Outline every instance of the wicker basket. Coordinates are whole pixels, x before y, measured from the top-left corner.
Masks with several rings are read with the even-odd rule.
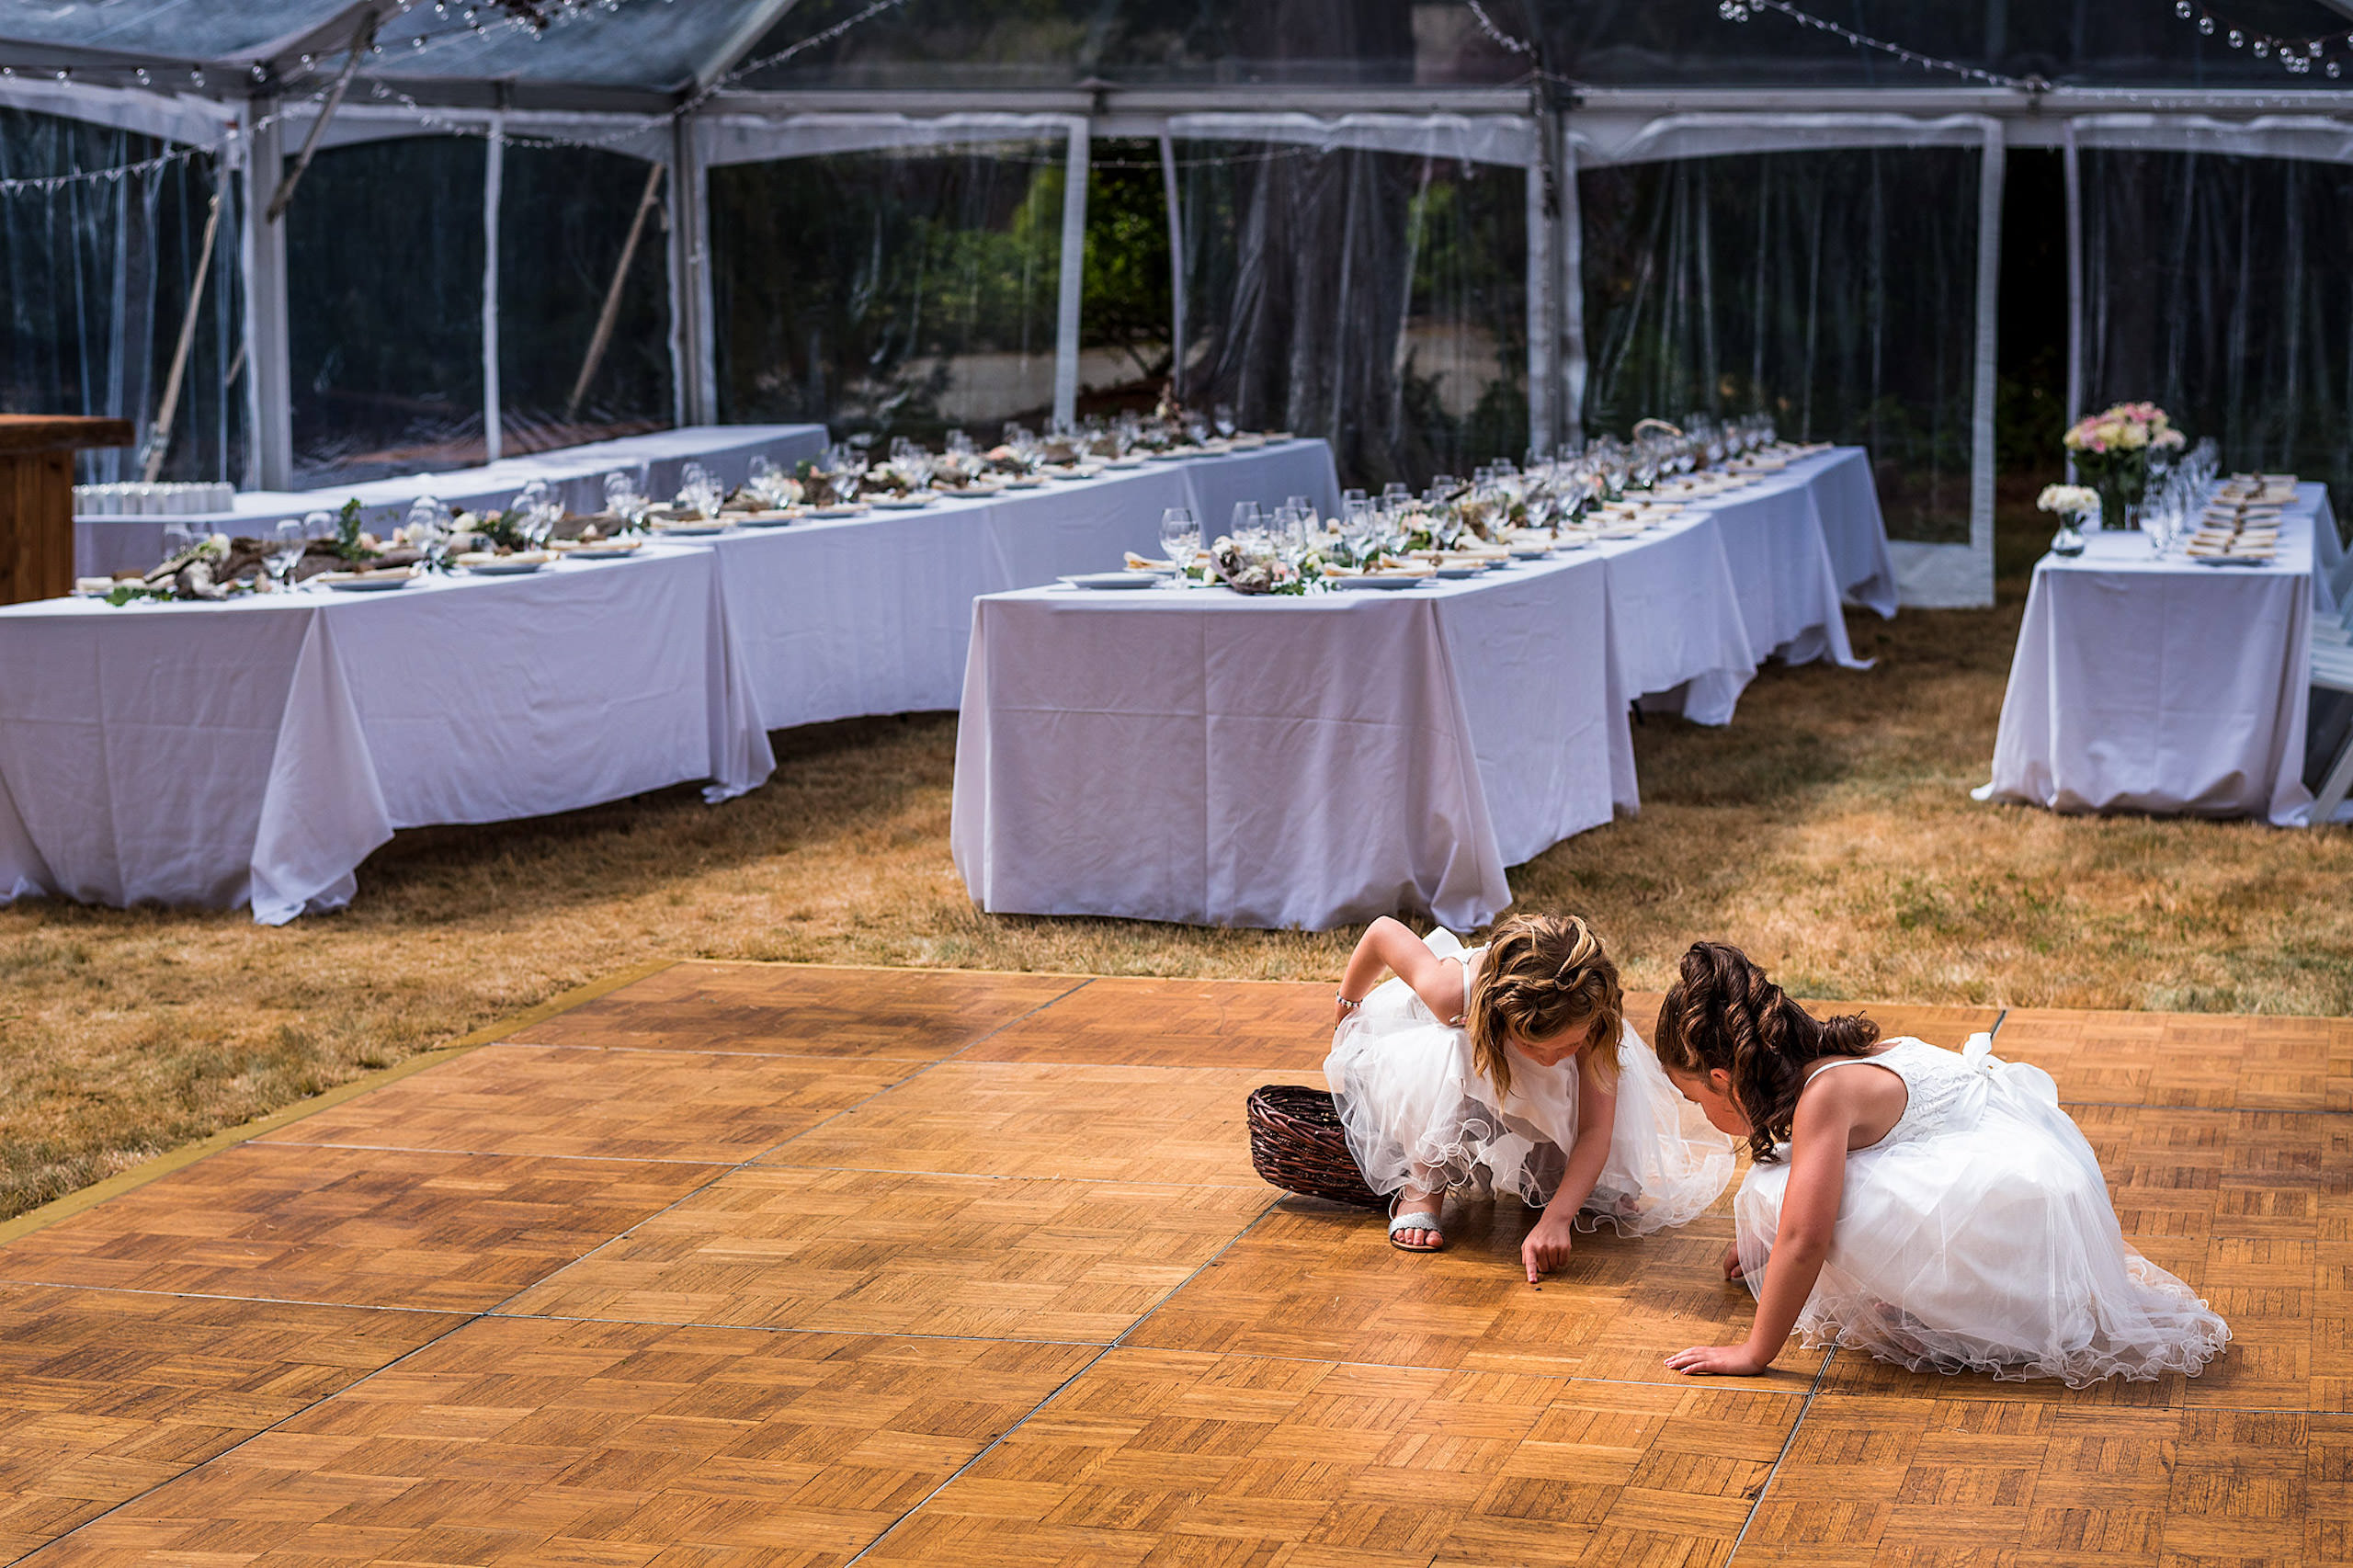
[[[1267,1085],[1251,1092],[1245,1106],[1253,1167],[1269,1184],[1302,1194],[1384,1211],[1389,1200],[1370,1189],[1347,1148],[1339,1118],[1329,1092],[1299,1085]]]

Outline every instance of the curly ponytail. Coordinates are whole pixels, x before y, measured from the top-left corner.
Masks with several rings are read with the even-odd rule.
[[[1786,995],[1743,951],[1727,944],[1695,943],[1681,960],[1679,978],[1665,997],[1652,1044],[1663,1065],[1674,1072],[1703,1079],[1713,1069],[1728,1073],[1731,1096],[1750,1123],[1751,1154],[1759,1165],[1778,1161],[1777,1145],[1789,1140],[1806,1065],[1821,1058],[1867,1056],[1881,1037],[1877,1025],[1861,1014],[1816,1019]]]
[[[1602,1088],[1614,1088],[1618,1069],[1617,1046],[1623,1028],[1623,997],[1619,974],[1598,935],[1575,915],[1521,915],[1509,917],[1495,927],[1468,998],[1466,1023],[1477,1068],[1494,1083],[1499,1096],[1508,1094],[1512,1073],[1506,1040],[1514,1032],[1526,1041],[1547,1041],[1585,1023],[1592,1026],[1578,1054],[1583,1067]]]

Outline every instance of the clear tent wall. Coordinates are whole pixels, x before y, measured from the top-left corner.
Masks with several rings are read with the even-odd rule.
[[[285,219],[284,395],[258,392],[250,338],[268,310],[245,289],[259,181],[245,165],[261,101],[130,112],[117,97],[1,85],[0,178],[131,166],[114,180],[0,192],[0,395],[10,408],[113,413],[149,426],[183,357],[164,477],[248,477],[274,423],[290,433],[289,479],[331,484],[701,419],[813,419],[879,439],[1083,416],[1160,395],[1330,440],[1350,483],[1409,483],[1653,416],[1772,415],[1787,435],[1869,446],[1893,535],[1961,597],[1990,592],[1994,325],[2005,148],[2060,148],[2070,168],[2070,276],[2040,280],[2071,297],[2069,405],[2154,395],[2232,457],[2336,476],[2353,465],[2353,300],[2339,275],[2348,135],[2325,116],[2063,112],[2008,92],[1890,96],[1870,76],[1768,113],[1722,93],[1597,89],[1579,100],[1477,85],[1521,66],[1461,27],[1454,56],[1496,72],[1398,88],[1431,57],[1419,14],[1394,48],[1298,67],[1355,74],[1356,88],[1035,93],[1017,113],[986,85],[892,99],[887,61],[867,93],[837,61],[822,94],[724,90],[679,124],[643,113],[414,108],[377,99],[343,108]],[[1648,79],[1680,60],[1652,8],[1599,40],[1550,38],[1548,49]],[[318,111],[290,100],[269,156],[290,153]],[[1171,61],[1227,48],[1180,28],[1151,36]],[[85,458],[86,477],[130,477],[137,453]],[[1766,36],[1693,23],[1700,44]],[[209,253],[201,236],[216,192],[224,213]]]
[[[221,248],[233,245],[237,185],[210,156],[165,160],[165,142],[128,129],[0,106],[0,180],[46,181],[94,170],[129,170],[117,176],[19,188],[0,197],[0,410],[125,417],[145,431],[160,417],[176,358],[184,360],[161,477],[171,481],[234,480],[243,471],[245,441],[239,271]],[[81,459],[81,475],[92,483],[140,478],[153,437],[137,449],[92,451]],[[211,266],[204,266],[208,227],[213,241]],[[216,195],[228,210],[212,222]]]

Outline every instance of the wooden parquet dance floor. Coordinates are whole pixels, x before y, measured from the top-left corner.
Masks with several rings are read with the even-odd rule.
[[[681,963],[89,1203],[8,1226],[0,1251],[0,1560],[40,1563],[780,1565],[913,1563],[1312,1568],[1541,1564],[2237,1565],[2353,1561],[2353,1021],[1873,1008],[1885,1028],[1950,1045],[1992,1028],[2001,1054],[2048,1067],[2098,1153],[2131,1239],[2215,1301],[2236,1338],[2202,1378],[2086,1389],[1911,1374],[1847,1352],[1790,1354],[1766,1377],[1694,1381],[1665,1370],[1665,1354],[1745,1331],[1748,1296],[1715,1275],[1730,1209],[1651,1239],[1584,1238],[1566,1271],[1531,1289],[1514,1267],[1529,1215],[1516,1204],[1457,1206],[1441,1256],[1393,1252],[1373,1216],[1272,1192],[1248,1165],[1241,1102],[1261,1082],[1321,1083],[1329,986]]]

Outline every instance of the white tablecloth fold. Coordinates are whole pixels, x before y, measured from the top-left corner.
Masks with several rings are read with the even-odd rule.
[[[1426,908],[1451,926],[1483,925],[1510,903],[1505,868],[1638,804],[1624,700],[1612,672],[1606,568],[1590,553],[1483,580],[1406,591],[1251,600],[1221,589],[1110,594],[1051,589],[992,596],[975,603],[949,842],[973,898],[989,912],[1114,915],[1198,923],[1318,929],[1397,909]]]
[[[1613,652],[1622,689],[1643,699],[1646,710],[1678,710],[1690,722],[1711,725],[1727,724],[1757,668],[1719,521],[1713,513],[1697,513],[1646,538],[1606,542],[1595,548],[1608,564]]]
[[[2312,618],[2326,588],[2313,574],[2313,517],[2326,504],[2323,486],[2307,484],[2282,524],[2279,559],[2266,567],[2210,567],[2177,557],[2155,558],[2140,532],[2094,533],[2084,554],[2071,561],[2046,556],[2035,570],[2001,715],[1990,782],[1972,792],[1980,800],[2025,802],[2062,811],[2262,817],[2279,826],[2303,825],[2312,798],[2302,784]]]
[[[1869,668],[1854,655],[1844,620],[1842,574],[1833,555],[1825,518],[1834,517],[1841,539],[1876,536],[1880,559],[1885,561],[1885,540],[1864,452],[1847,447],[1794,461],[1784,471],[1746,488],[1697,503],[1718,518],[1756,665],[1776,655],[1793,665],[1826,658],[1847,668]],[[1819,498],[1826,487],[1841,498],[1827,508]],[[1859,498],[1869,495],[1867,521]]]

